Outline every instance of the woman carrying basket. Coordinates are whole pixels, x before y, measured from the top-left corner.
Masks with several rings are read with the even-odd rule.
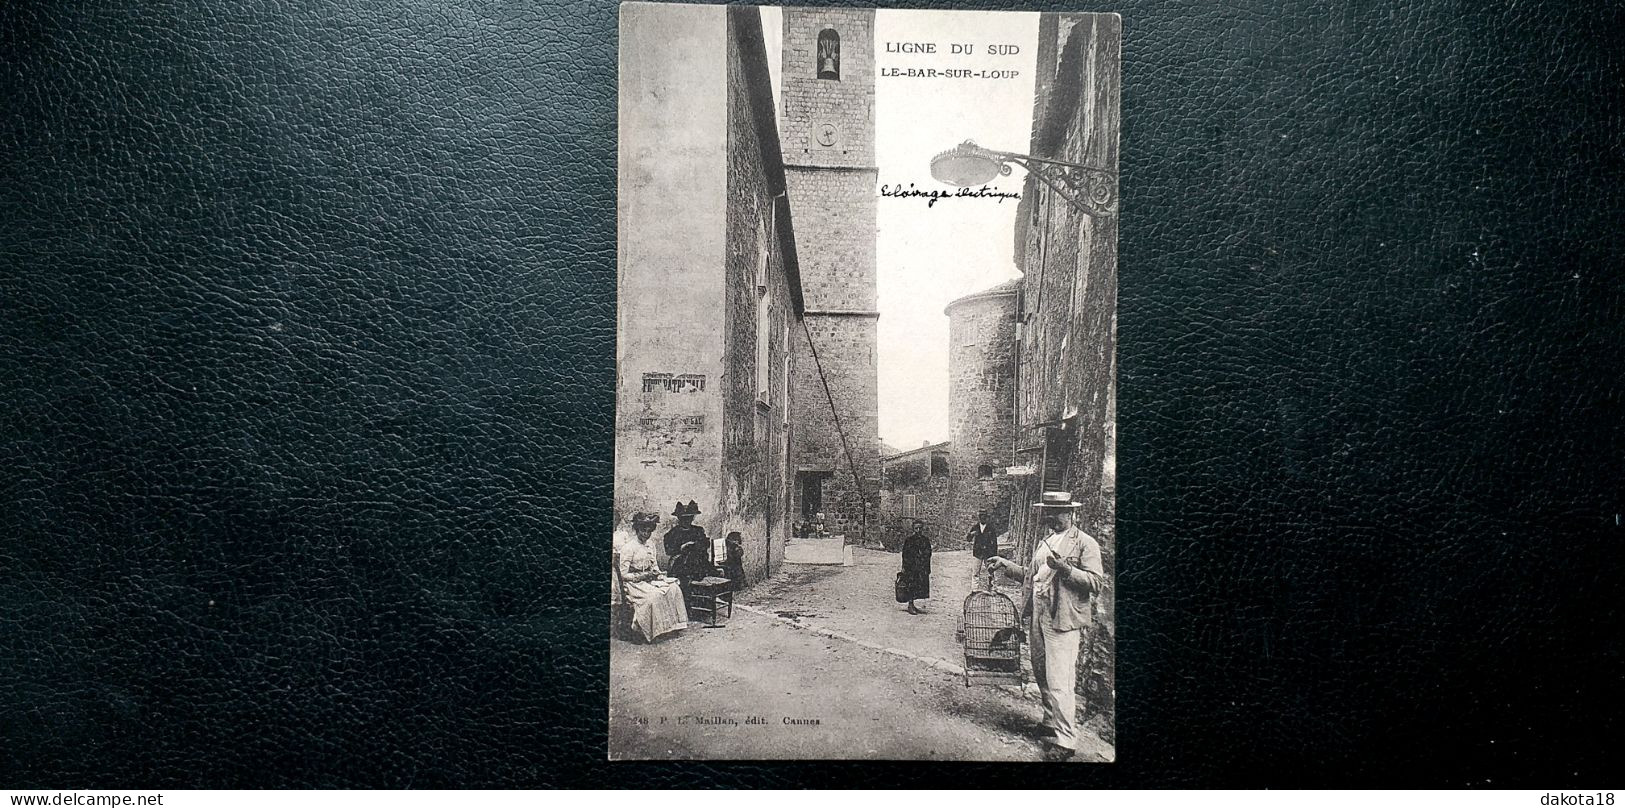
[[[899,603],[908,603],[908,613],[917,615],[924,613],[914,602],[929,598],[932,548],[930,540],[925,534],[925,523],[921,520],[914,520],[912,533],[905,540],[901,549],[902,567],[898,576],[896,598]]]

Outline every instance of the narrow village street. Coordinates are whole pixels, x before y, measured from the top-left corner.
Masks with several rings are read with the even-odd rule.
[[[977,565],[964,547],[1044,534],[1048,518],[1060,519],[1067,559],[1086,568],[1052,595],[1049,622],[1076,629],[1085,664],[1056,666],[1070,693],[1087,698],[1079,761],[1115,759],[1115,623],[1108,572],[1114,562],[1116,228],[1119,24],[1109,15],[1007,16],[1010,55],[1033,68],[997,72],[1014,83],[934,96],[930,104],[880,102],[876,25],[906,20],[875,9],[629,4],[620,27],[629,54],[618,79],[623,108],[617,283],[617,358],[612,599],[622,608],[611,647],[610,754],[615,758],[1057,760],[1064,754],[1038,726],[1042,711],[1013,608],[979,601],[978,666],[1028,677],[966,684],[960,620]],[[952,223],[929,211],[941,188],[908,200],[875,191],[883,174],[905,172],[966,193],[1021,167],[1028,176],[980,213]],[[935,595],[914,615],[893,598],[901,554],[910,549],[906,592]],[[719,595],[740,588],[725,626],[701,626]],[[937,542],[928,584],[916,524]],[[961,30],[991,36],[985,18]],[[1030,143],[1038,155],[999,150]]]
[[[689,630],[647,646],[616,639],[611,658],[610,739],[618,759],[885,759],[1038,761],[1042,746],[1031,733],[1042,712],[1030,680],[1025,696],[1014,688],[983,683],[967,688],[957,666],[963,661],[955,632],[963,599],[970,590],[974,561],[967,551],[941,552],[932,557],[932,603],[926,615],[911,615],[891,597],[899,556],[883,551],[853,548],[853,566],[785,565],[777,576],[741,594],[732,619],[715,628],[692,624]],[[1093,735],[1086,735],[1074,760],[1085,763],[1112,760],[1113,747]]]

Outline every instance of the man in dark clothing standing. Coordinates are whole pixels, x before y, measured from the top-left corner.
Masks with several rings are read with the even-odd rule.
[[[967,543],[971,545],[973,556],[979,560],[985,560],[997,553],[997,536],[993,527],[989,522],[989,515],[987,509],[982,509],[977,512],[977,522],[971,528],[967,536]]]

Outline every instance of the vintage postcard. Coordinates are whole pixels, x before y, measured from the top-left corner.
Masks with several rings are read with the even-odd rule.
[[[614,513],[611,532],[610,759],[845,759],[1108,762],[1115,759],[1114,462],[1120,19],[1116,14],[843,9],[631,3],[621,6],[619,82],[618,315]]]

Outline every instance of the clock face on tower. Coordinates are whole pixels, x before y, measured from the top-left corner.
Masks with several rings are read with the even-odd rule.
[[[825,147],[829,147],[834,145],[837,139],[837,129],[832,123],[821,123],[816,128],[816,139],[819,144]]]

